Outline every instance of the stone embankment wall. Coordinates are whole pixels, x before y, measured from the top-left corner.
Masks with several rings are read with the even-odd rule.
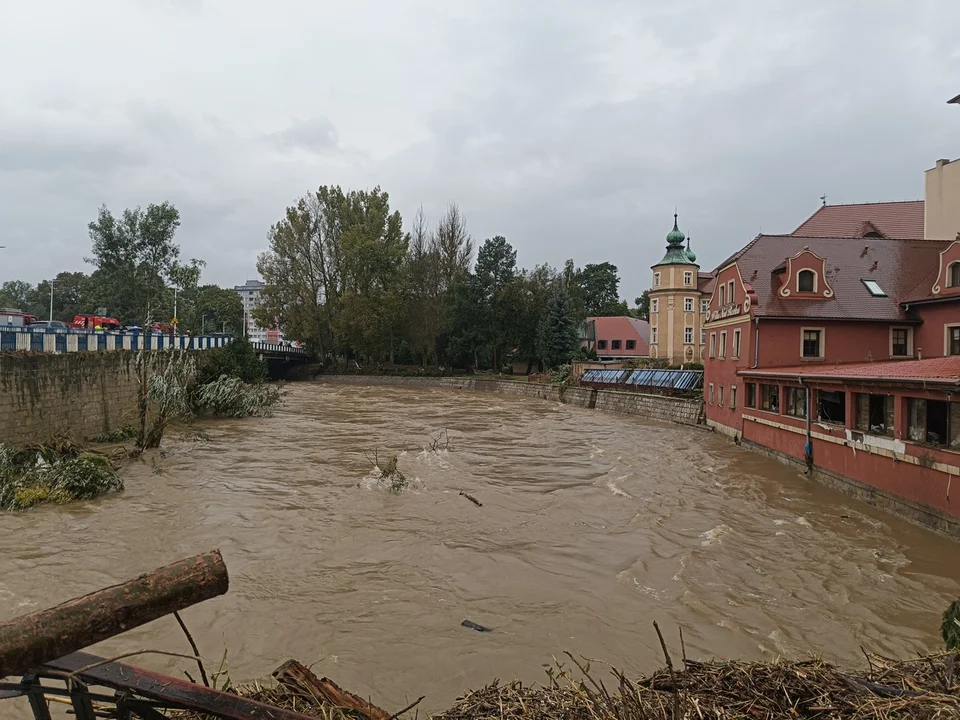
[[[556,385],[520,381],[491,379],[379,376],[328,375],[318,377],[320,381],[356,385],[381,385],[443,388],[489,392],[516,396],[542,399],[609,412],[639,416],[652,420],[693,425],[702,423],[702,400],[670,397],[638,393],[574,387],[562,388]]]
[[[44,442],[56,436],[65,436],[77,439],[88,438],[135,422],[138,390],[134,353],[121,351],[96,353],[45,354],[0,353],[0,443],[15,446]]]

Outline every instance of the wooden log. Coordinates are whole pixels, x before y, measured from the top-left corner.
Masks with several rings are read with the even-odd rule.
[[[315,704],[324,703],[340,708],[352,710],[371,720],[387,720],[392,716],[388,712],[352,693],[341,688],[333,681],[325,677],[320,679],[308,668],[295,660],[288,660],[276,669],[272,674],[277,681],[290,692]]]
[[[162,567],[130,581],[70,600],[55,607],[0,623],[0,677],[20,675],[47,662],[69,654],[156,619],[226,592],[229,584],[227,570],[219,551],[215,550]]]

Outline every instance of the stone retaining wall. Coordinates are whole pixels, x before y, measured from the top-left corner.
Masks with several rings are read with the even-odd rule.
[[[443,388],[487,392],[546,400],[614,413],[634,415],[657,421],[694,425],[702,424],[703,405],[701,400],[619,391],[600,390],[578,387],[563,388],[557,385],[498,379],[416,377],[327,375],[317,377],[319,381],[341,384],[369,386],[378,385]]]
[[[43,442],[59,435],[81,440],[136,422],[138,386],[133,353],[121,351],[59,354],[0,353],[0,444],[18,446]]]

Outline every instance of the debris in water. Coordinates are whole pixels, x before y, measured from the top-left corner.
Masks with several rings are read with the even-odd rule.
[[[464,492],[465,491],[460,491],[460,495],[465,497],[473,503],[478,507],[482,507],[482,503],[475,498],[471,495]]]
[[[475,630],[479,632],[491,632],[494,630],[492,628],[486,627],[473,622],[469,620],[465,620],[460,624],[464,627]]]

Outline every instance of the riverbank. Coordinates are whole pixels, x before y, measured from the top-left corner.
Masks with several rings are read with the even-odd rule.
[[[315,381],[343,385],[376,386],[423,387],[467,390],[549,400],[583,408],[599,410],[605,412],[638,416],[651,420],[689,425],[700,425],[703,421],[703,402],[699,399],[682,398],[621,391],[595,389],[497,378],[486,379],[462,377],[421,377],[362,375],[319,375]]]
[[[547,669],[544,685],[494,681],[483,688],[465,693],[448,709],[428,716],[434,720],[485,720],[489,718],[537,720],[572,719],[639,720],[711,718],[719,720],[748,717],[763,720],[785,717],[883,719],[894,717],[943,718],[960,716],[960,682],[953,670],[953,659],[946,653],[902,662],[867,655],[868,667],[845,671],[817,658],[799,662],[749,663],[682,659],[676,668],[667,654],[667,666],[634,681],[621,672],[570,654]],[[396,716],[409,717],[424,698],[411,688],[412,701],[402,710],[393,714],[340,687],[327,678],[320,679],[301,664],[289,661],[274,672],[277,684],[240,686],[235,690],[242,696],[303,714],[333,720],[391,720]],[[187,715],[182,720],[201,720],[201,716]]]

